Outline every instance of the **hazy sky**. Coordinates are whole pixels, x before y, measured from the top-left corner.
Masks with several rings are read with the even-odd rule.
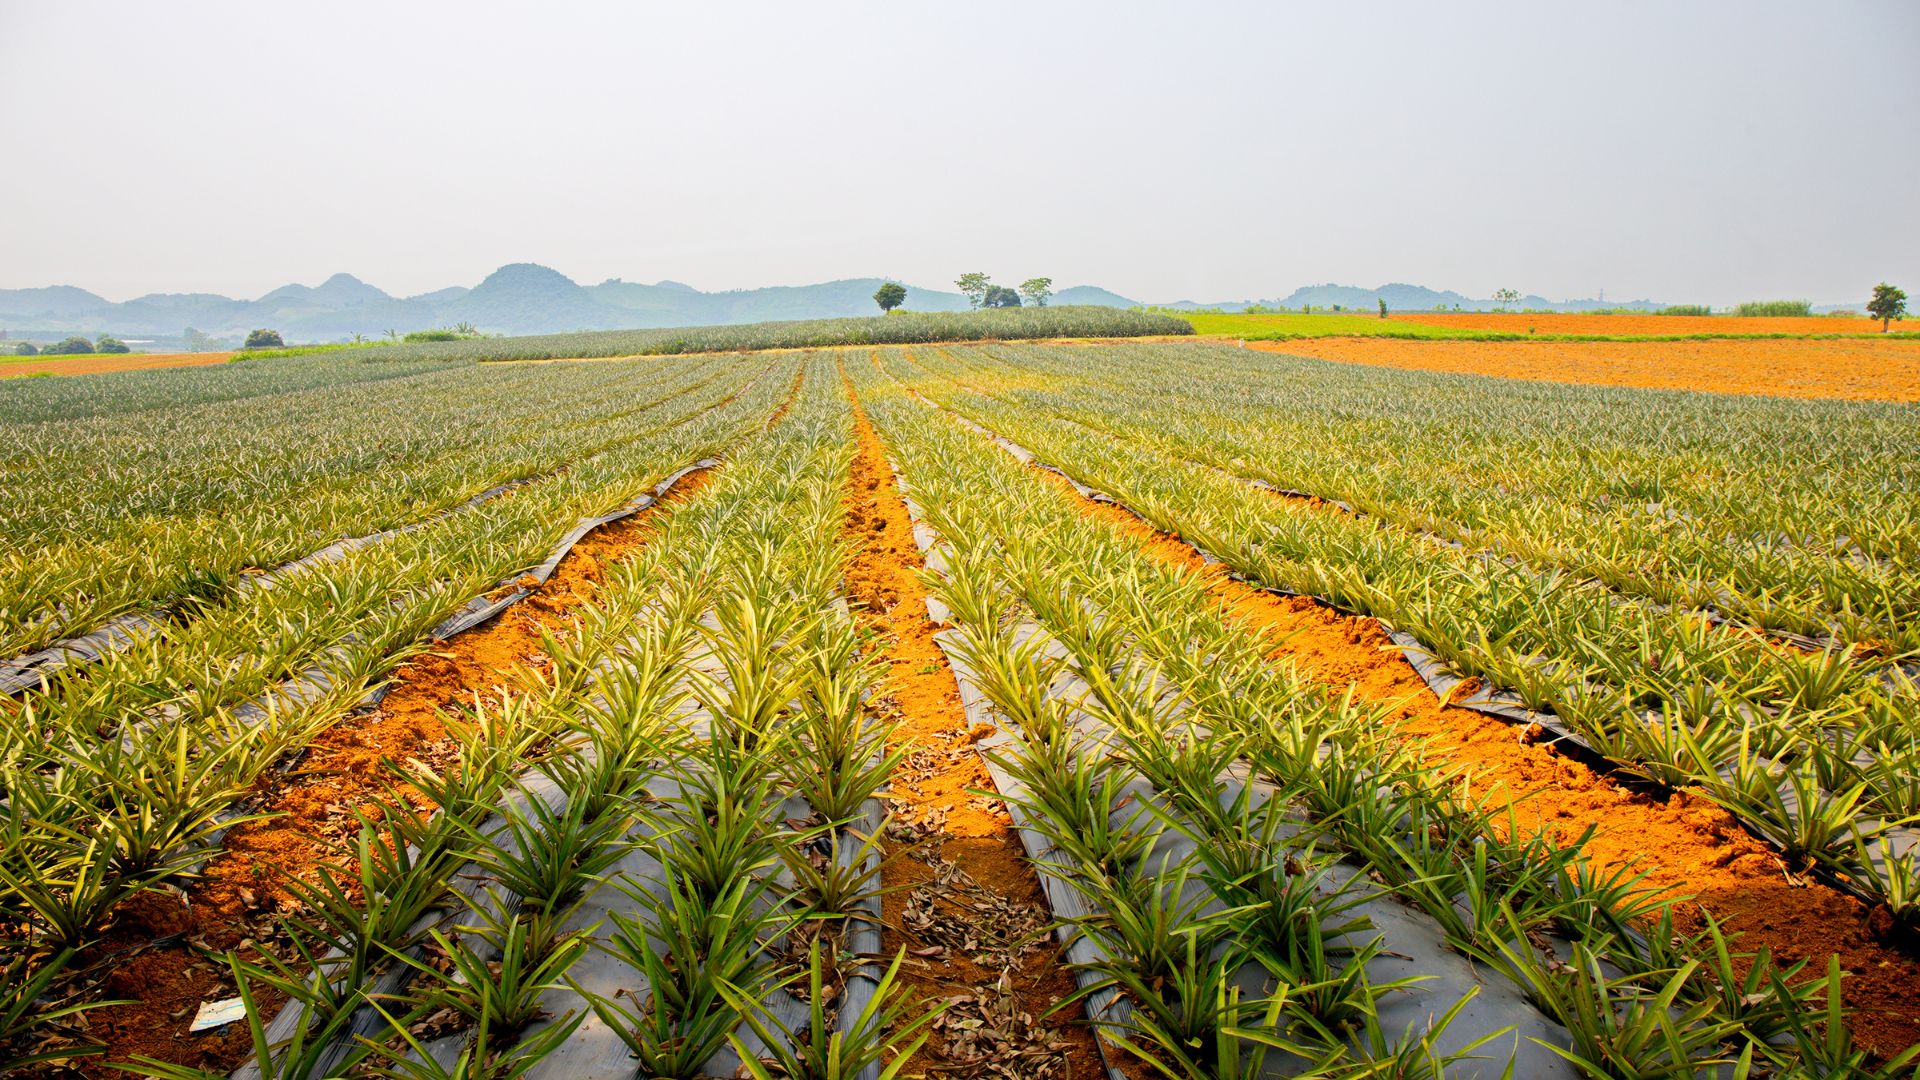
[[[1503,286],[1546,295],[1713,302],[1780,296],[1851,302],[1884,277],[1920,294],[1920,4],[1885,2],[1565,4],[991,3],[112,3],[0,0],[0,288],[73,283],[118,300],[151,290],[249,295],[345,269],[397,295],[469,283],[509,260],[543,262],[580,281],[678,279],[708,290],[881,274],[941,287],[966,270],[1103,285],[1142,300],[1274,297],[1302,284],[1412,282],[1484,296]]]

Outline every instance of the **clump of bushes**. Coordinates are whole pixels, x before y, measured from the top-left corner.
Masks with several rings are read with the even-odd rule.
[[[104,334],[97,338],[94,344],[94,351],[101,354],[124,354],[132,352],[130,347],[114,336]]]
[[[1807,317],[1812,314],[1810,300],[1775,300],[1765,301],[1742,302],[1736,309],[1735,314],[1742,317]]]
[[[248,334],[243,347],[247,349],[284,347],[284,342],[279,332],[271,329],[255,329]]]
[[[1655,314],[1674,316],[1709,316],[1713,313],[1708,305],[1681,304],[1669,305],[1658,310]]]
[[[14,348],[14,354],[18,356],[33,356],[38,355],[41,350],[31,342],[22,342]]]
[[[89,339],[79,336],[71,336],[61,341],[47,346],[41,351],[47,355],[87,355],[95,352],[95,346]]]
[[[461,341],[479,337],[478,333],[458,328],[435,328],[410,332],[404,336],[403,341],[409,343]]]

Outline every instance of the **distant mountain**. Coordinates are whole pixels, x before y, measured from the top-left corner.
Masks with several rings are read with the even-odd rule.
[[[1279,302],[1280,306],[1296,308],[1309,304],[1316,308],[1329,308],[1337,304],[1344,308],[1377,308],[1379,299],[1385,299],[1390,310],[1403,311],[1432,310],[1437,306],[1451,307],[1456,304],[1466,309],[1476,308],[1480,303],[1456,292],[1434,290],[1420,286],[1397,283],[1390,283],[1371,289],[1330,284],[1299,288]]]
[[[503,266],[472,288],[457,286],[400,299],[351,275],[338,273],[316,286],[286,285],[250,301],[209,294],[153,294],[116,304],[74,286],[0,291],[0,324],[14,338],[109,333],[154,339],[158,348],[178,339],[187,326],[221,338],[234,338],[257,326],[278,329],[291,342],[337,341],[357,333],[371,337],[466,322],[487,333],[523,334],[591,329],[638,328],[853,316],[876,313],[872,296],[887,278],[857,278],[800,286],[781,286],[708,293],[669,279],[649,285],[615,278],[587,287],[550,268],[529,262]],[[905,309],[925,311],[964,310],[968,300],[958,293],[909,287]],[[1062,290],[1055,301],[1129,307],[1137,303],[1101,288],[1082,286]]]
[[[0,290],[0,312],[31,312],[57,316],[84,312],[108,305],[108,301],[86,290],[71,286],[54,286],[39,288]]]
[[[340,309],[358,304],[373,303],[392,299],[387,293],[346,273],[336,273],[319,286],[312,287],[296,284],[284,286],[268,293],[257,302],[263,305],[272,304],[290,306],[304,306]]]
[[[1278,306],[1298,309],[1305,303],[1323,309],[1338,305],[1344,309],[1375,310],[1380,299],[1385,299],[1390,311],[1414,312],[1457,307],[1468,311],[1497,309],[1500,305],[1490,299],[1474,299],[1453,291],[1438,291],[1421,286],[1399,283],[1389,283],[1370,289],[1332,284],[1303,287],[1277,302]],[[1649,300],[1603,301],[1588,299],[1553,301],[1530,293],[1509,307],[1516,309],[1573,312],[1609,309],[1657,310],[1666,304]]]
[[[1053,295],[1051,303],[1062,305],[1089,305],[1127,308],[1139,306],[1138,302],[1131,300],[1105,289],[1094,286],[1076,286],[1063,289]]]
[[[448,322],[469,322],[483,331],[497,330],[512,333],[526,333],[615,328],[621,325],[616,313],[597,301],[586,290],[559,272],[533,263],[518,263],[500,267],[465,295],[443,306]]]
[[[237,339],[253,328],[276,328],[291,342],[322,342],[468,323],[487,333],[525,334],[594,329],[667,327],[852,316],[875,313],[872,295],[887,278],[856,278],[806,285],[705,292],[671,279],[646,284],[614,278],[585,287],[555,270],[530,262],[500,267],[473,288],[454,286],[402,299],[346,273],[336,273],[317,286],[287,284],[251,301],[210,294],[151,294],[116,304],[72,285],[0,291],[0,328],[13,338],[48,339],[74,333],[110,333],[153,340],[158,348],[175,347],[188,326],[221,339]],[[1303,287],[1278,300],[1205,303],[1183,300],[1162,307],[1239,311],[1256,302],[1271,306],[1373,310],[1382,297],[1394,312],[1430,311],[1437,307],[1483,310],[1496,307],[1492,301],[1408,284],[1391,283],[1371,289],[1332,284]],[[1053,303],[1133,307],[1138,302],[1095,285],[1061,288]],[[968,307],[962,294],[909,286],[907,310],[952,311]],[[1576,312],[1600,307],[1658,309],[1658,302],[1552,301],[1529,295],[1517,307]]]

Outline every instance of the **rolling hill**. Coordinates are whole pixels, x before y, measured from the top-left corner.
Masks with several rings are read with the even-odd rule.
[[[371,337],[466,322],[488,333],[531,334],[579,330],[728,324],[874,314],[873,294],[886,278],[856,278],[807,285],[704,292],[673,280],[648,284],[612,279],[586,287],[552,269],[528,262],[501,267],[472,288],[453,287],[405,298],[395,297],[349,274],[337,273],[316,286],[293,284],[275,289],[252,301],[209,294],[151,294],[116,303],[74,286],[0,290],[0,322],[13,338],[101,333],[164,341],[178,338],[188,326],[224,339],[236,337],[255,327],[276,327],[291,341],[331,341],[359,334]],[[968,301],[958,293],[910,287],[905,308],[924,311],[964,311]],[[1062,290],[1057,302],[1130,307],[1137,303],[1104,289],[1084,286]]]

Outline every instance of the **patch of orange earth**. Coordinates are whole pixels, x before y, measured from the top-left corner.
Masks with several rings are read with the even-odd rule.
[[[1715,340],[1666,342],[1492,342],[1342,337],[1286,341],[1246,342],[1248,348],[1342,362],[1551,382],[1838,400],[1920,402],[1920,340],[1891,338]]]
[[[233,352],[170,354],[137,353],[69,358],[55,356],[24,360],[0,359],[0,379],[44,374],[61,375],[84,375],[185,366],[199,366],[225,363],[233,357]]]
[[[1622,335],[1764,334],[1790,334],[1799,335],[1880,333],[1883,325],[1877,320],[1863,318],[1619,315],[1564,313],[1431,313],[1407,312],[1390,314],[1389,319],[1428,325],[1519,334]]]
[[[385,764],[418,758],[440,769],[457,764],[457,750],[441,721],[442,712],[519,687],[515,669],[544,661],[541,632],[563,634],[575,624],[569,612],[592,601],[609,565],[628,557],[649,539],[657,509],[686,501],[707,484],[708,471],[687,476],[655,507],[592,531],[572,548],[546,583],[490,622],[459,635],[395,669],[394,686],[372,713],[345,719],[311,739],[296,770],[260,779],[254,805],[273,818],[236,825],[225,837],[223,847],[178,901],[150,892],[118,913],[97,951],[138,950],[107,977],[104,997],[136,1000],[86,1013],[92,1038],[106,1045],[107,1053],[80,1063],[83,1074],[101,1079],[126,1076],[110,1064],[137,1055],[227,1073],[252,1051],[244,1023],[196,1035],[186,1030],[200,1002],[231,997],[236,992],[225,966],[186,946],[216,953],[273,937],[278,918],[294,903],[284,888],[288,879],[316,880],[316,865],[339,860],[337,845],[356,830],[354,811],[376,812],[392,778]],[[419,814],[431,813],[434,803],[406,784],[395,787]],[[187,943],[157,948],[146,944],[155,936],[185,931]],[[258,999],[270,1015],[285,999],[269,992]]]
[[[936,628],[927,615],[927,591],[917,574],[923,567],[905,504],[894,482],[882,442],[855,400],[857,452],[851,472],[844,531],[855,552],[844,567],[846,588],[860,620],[875,634],[885,673],[873,703],[898,724],[889,745],[918,751],[890,783],[889,809],[895,820],[926,827],[939,842],[938,853],[984,890],[1031,909],[1047,910],[1039,883],[1002,806],[972,793],[993,790],[993,782],[973,744],[994,730],[968,724],[954,675],[933,637]],[[1103,1076],[1098,1050],[1078,1004],[1040,1021],[1040,1017],[1076,991],[1075,981],[1049,938],[1048,947],[1031,952],[1007,978],[1020,1007],[1064,1045],[1069,1077]],[[903,853],[901,843],[888,839],[882,873],[883,899],[882,953],[887,956],[926,945],[902,926],[909,891],[933,879],[932,867]],[[1003,973],[980,967],[963,954],[951,950],[929,961],[910,954],[901,972],[906,983],[928,1000],[949,997],[992,986]],[[951,1075],[956,1065],[941,1054],[938,1034],[905,1066],[905,1074]]]
[[[1690,899],[1677,912],[1682,929],[1702,929],[1701,912],[1710,912],[1747,953],[1766,947],[1786,966],[1805,958],[1812,973],[1824,972],[1828,956],[1838,956],[1846,973],[1844,1000],[1855,1011],[1848,1026],[1860,1044],[1887,1056],[1920,1041],[1920,962],[1887,945],[1888,917],[1824,885],[1790,877],[1775,854],[1744,831],[1729,814],[1704,799],[1680,792],[1663,801],[1626,790],[1601,774],[1524,739],[1521,728],[1465,709],[1440,704],[1374,619],[1343,614],[1312,599],[1274,595],[1235,580],[1179,539],[1156,531],[1124,510],[1077,496],[1063,478],[1035,468],[1035,476],[1073,496],[1082,512],[1138,539],[1152,556],[1203,579],[1231,619],[1277,643],[1272,656],[1316,680],[1353,693],[1357,702],[1386,708],[1388,720],[1433,768],[1457,775],[1472,795],[1513,806],[1516,823],[1524,830],[1546,829],[1563,842],[1575,841],[1589,825],[1598,827],[1584,854],[1606,872],[1628,867],[1646,875],[1646,884]]]

